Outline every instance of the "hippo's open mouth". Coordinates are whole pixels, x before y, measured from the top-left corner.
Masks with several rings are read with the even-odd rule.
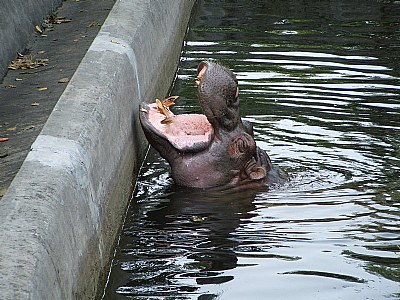
[[[176,115],[171,112],[168,108],[164,106],[165,112],[160,106],[161,101],[157,103],[148,104],[141,109],[141,116],[142,124],[148,128],[152,133],[169,142],[173,147],[182,152],[200,151],[208,147],[212,140],[214,135],[214,129],[208,121],[205,115],[199,114],[186,114]]]

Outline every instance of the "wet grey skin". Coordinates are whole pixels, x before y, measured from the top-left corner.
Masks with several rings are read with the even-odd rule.
[[[170,164],[173,178],[176,184],[181,186],[203,188],[213,188],[217,187],[222,189],[263,187],[283,183],[288,180],[288,175],[278,167],[273,164],[265,151],[256,146],[251,123],[241,119],[239,109],[239,97],[238,80],[232,71],[216,63],[208,61],[203,61],[198,66],[197,73],[198,99],[206,119],[201,115],[173,115],[171,112],[170,121],[160,125],[160,121],[154,121],[153,116],[163,115],[154,104],[143,104],[140,110],[140,120],[146,136],[149,142]],[[210,128],[198,131],[203,126],[196,123],[199,117],[202,116]],[[188,116],[191,124],[184,124],[181,120],[184,116]],[[206,138],[197,138],[203,133]]]

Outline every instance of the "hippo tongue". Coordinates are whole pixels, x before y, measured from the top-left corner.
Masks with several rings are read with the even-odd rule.
[[[157,133],[167,139],[173,147],[182,152],[198,152],[207,148],[213,139],[214,133],[213,127],[211,125],[208,121],[205,115],[199,114],[188,114],[174,115],[171,111],[170,114],[169,122],[166,123],[162,121],[166,118],[159,110],[156,104],[148,104],[148,120],[152,125]]]

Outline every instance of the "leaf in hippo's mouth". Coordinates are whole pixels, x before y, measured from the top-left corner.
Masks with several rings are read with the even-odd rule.
[[[205,115],[199,114],[187,114],[175,115],[170,111],[169,121],[168,123],[164,122],[165,116],[159,109],[156,104],[149,104],[146,116],[156,133],[164,137],[179,151],[201,151],[209,145],[214,135],[214,131],[211,125],[208,121]]]

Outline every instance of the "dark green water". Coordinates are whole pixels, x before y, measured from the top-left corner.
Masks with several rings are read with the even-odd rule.
[[[361,1],[247,1],[209,0],[198,2],[183,50],[177,78],[171,94],[180,95],[175,112],[199,112],[194,82],[196,66],[203,59],[217,60],[233,70],[239,78],[242,117],[253,122],[258,145],[269,153],[273,161],[287,170],[294,177],[289,184],[268,191],[227,194],[179,188],[174,186],[166,162],[151,150],[142,169],[116,252],[104,299],[389,299],[400,299],[400,54],[400,1],[369,0]]]

